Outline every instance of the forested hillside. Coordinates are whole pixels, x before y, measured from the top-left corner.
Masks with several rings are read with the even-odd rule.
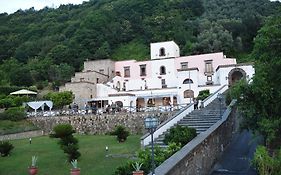
[[[229,56],[237,56],[248,53],[252,50],[253,39],[263,24],[264,19],[272,14],[281,13],[280,3],[266,0],[152,0],[92,0],[81,5],[62,5],[58,9],[46,8],[36,12],[33,8],[24,11],[20,10],[13,14],[0,14],[0,85],[8,85],[29,86],[34,84],[38,86],[50,82],[58,85],[69,80],[74,71],[80,70],[85,59],[100,59],[111,58],[116,60],[127,59],[135,59],[140,60],[149,58],[149,43],[162,41],[173,40],[181,47],[181,55],[186,55],[222,51]]]

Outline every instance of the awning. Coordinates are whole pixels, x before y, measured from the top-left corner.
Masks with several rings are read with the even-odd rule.
[[[29,90],[23,89],[21,90],[20,90],[10,93],[10,95],[35,95],[38,93]]]

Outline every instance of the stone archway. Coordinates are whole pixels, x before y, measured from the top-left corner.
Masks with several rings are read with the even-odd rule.
[[[243,78],[246,78],[246,73],[243,69],[239,68],[235,68],[231,70],[228,75],[229,86],[232,86],[236,82]]]

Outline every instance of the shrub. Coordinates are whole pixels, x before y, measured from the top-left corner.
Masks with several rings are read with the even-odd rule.
[[[133,162],[129,161],[124,165],[120,165],[122,166],[117,167],[116,172],[115,170],[114,175],[132,175],[132,173],[134,170],[133,165],[132,167],[132,163]]]
[[[70,124],[60,124],[56,126],[53,128],[54,133],[50,134],[50,137],[53,138],[60,138],[59,142],[58,143],[63,151],[68,155],[68,159],[70,163],[73,159],[78,159],[81,155],[79,151],[78,152],[79,147],[78,145],[78,141],[73,135],[75,132]]]
[[[26,115],[24,111],[24,108],[20,107],[14,107],[7,109],[5,112],[0,115],[0,120],[5,120],[18,121],[22,120],[26,118]]]
[[[280,168],[281,162],[281,148],[280,148],[278,153],[273,157],[271,157],[268,153],[268,152],[264,146],[258,146],[254,155],[253,163],[257,168],[259,174],[262,175],[280,175],[281,173],[281,166]]]
[[[183,146],[185,145],[194,138],[197,134],[196,135],[196,130],[194,128],[190,128],[182,126],[177,125],[175,128],[170,129],[170,132],[165,135],[164,142],[166,144],[174,142],[174,143],[183,145]]]
[[[64,138],[73,134],[74,132],[75,134],[75,132],[72,127],[71,125],[67,124],[60,124],[56,126],[53,129],[54,133],[51,134],[51,137],[60,138]]]
[[[129,135],[129,130],[128,132],[124,126],[117,126],[112,134],[112,135],[116,135],[117,136],[117,140],[120,142],[122,142],[126,141],[126,140]]]
[[[203,100],[207,98],[210,94],[209,90],[201,90],[203,91],[199,91],[199,95],[197,96],[197,100]]]
[[[166,149],[165,148],[161,148],[157,146],[155,148],[154,156],[155,164],[156,168],[158,166],[171,156],[181,148],[181,146],[175,143],[170,143]],[[141,170],[143,170],[145,174],[148,174],[150,172],[151,168],[151,150],[148,148],[139,151],[137,155],[137,162],[142,164]],[[131,175],[134,170],[134,167],[131,165],[135,162],[129,161],[126,164],[118,167],[115,172],[114,175]]]
[[[8,156],[9,155],[11,151],[14,147],[10,142],[6,141],[1,141],[0,144],[0,153],[2,157]]]

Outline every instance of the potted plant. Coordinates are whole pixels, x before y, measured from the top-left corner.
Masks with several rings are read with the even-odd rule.
[[[71,175],[80,175],[80,168],[78,168],[78,164],[77,159],[73,160],[72,159],[71,163],[73,167],[71,170]]]
[[[36,165],[38,157],[36,156],[32,156],[32,163],[30,167],[29,168],[29,175],[36,175],[38,171],[38,167],[37,169]]]
[[[140,169],[142,165],[142,163],[136,162],[132,164],[132,165],[135,170],[134,172],[133,170],[133,175],[144,175],[144,171],[140,170]]]

